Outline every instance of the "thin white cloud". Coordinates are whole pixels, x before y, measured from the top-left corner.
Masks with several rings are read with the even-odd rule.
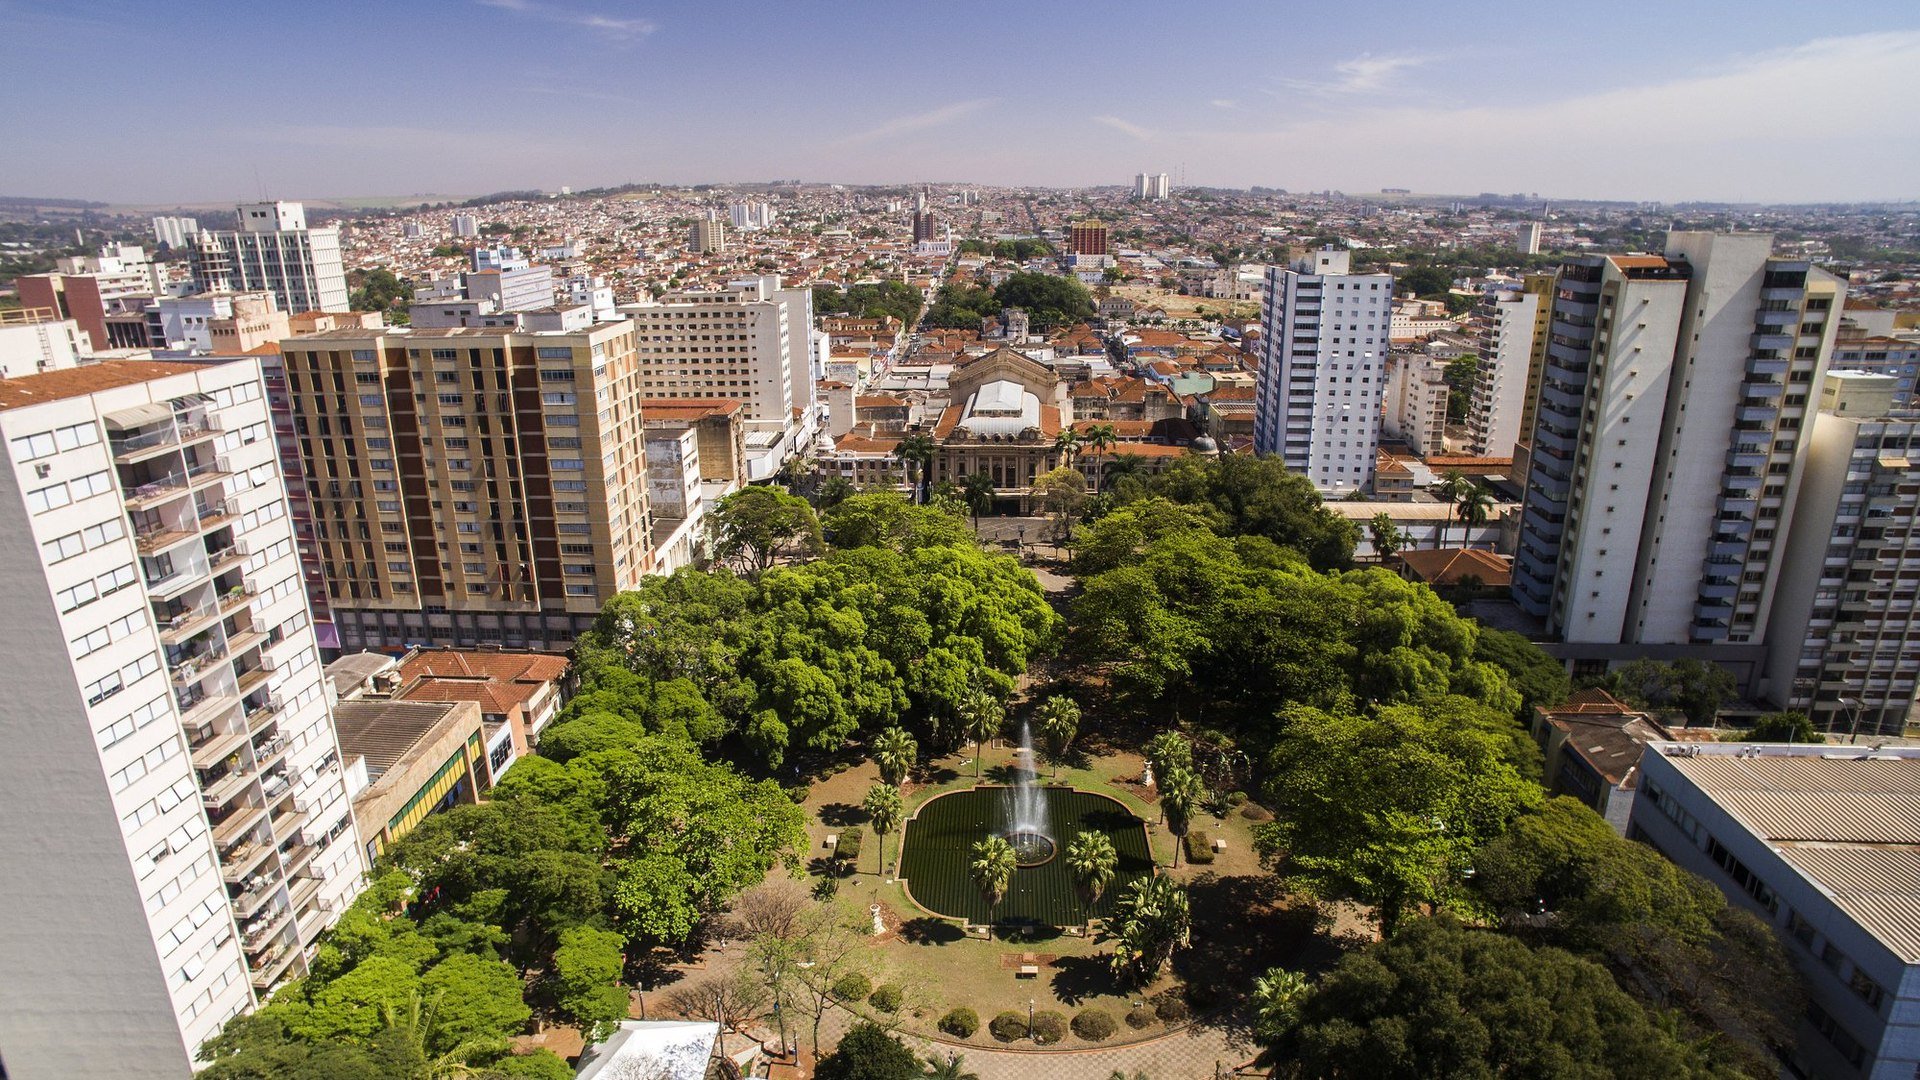
[[[1209,103],[1212,107],[1225,110],[1230,110],[1238,107],[1238,101],[1231,99],[1218,98],[1209,100]]]
[[[1261,132],[1240,127],[1139,132],[1191,160],[1208,162],[1209,182],[1365,190],[1382,186],[1410,186],[1427,192],[1538,191],[1548,195],[1622,199],[1762,201],[1911,198],[1920,169],[1920,129],[1887,124],[1886,113],[1846,107],[1845,101],[1899,101],[1911,95],[1912,72],[1920,69],[1920,31],[1889,31],[1820,39],[1764,52],[1730,56],[1660,82],[1643,79],[1577,96],[1455,107],[1373,105],[1355,101]],[[1138,127],[1112,118],[1097,118],[1120,131]],[[1872,161],[1870,168],[1847,168],[1848,162]]]
[[[1282,80],[1292,89],[1322,96],[1350,96],[1376,93],[1388,88],[1399,73],[1427,62],[1426,58],[1412,55],[1374,55],[1369,53],[1335,64],[1331,78],[1318,80],[1304,79]]]
[[[1159,137],[1160,133],[1153,129],[1110,115],[1092,116],[1093,121],[1111,128],[1142,142],[1153,141]]]
[[[956,102],[920,113],[895,118],[870,129],[841,137],[829,144],[838,147],[849,147],[869,144],[946,125],[969,115],[995,103],[998,99],[986,98]]]
[[[578,11],[529,0],[476,0],[480,5],[561,24],[591,30],[610,42],[625,43],[634,41],[652,34],[658,27],[649,19],[585,11]]]

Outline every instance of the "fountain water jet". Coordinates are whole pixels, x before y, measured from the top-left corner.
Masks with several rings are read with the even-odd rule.
[[[1020,731],[1020,756],[1013,783],[1008,790],[1005,837],[1014,850],[1017,865],[1024,867],[1040,865],[1052,859],[1055,853],[1046,802],[1038,786],[1038,763],[1033,748],[1029,724],[1023,720]]]

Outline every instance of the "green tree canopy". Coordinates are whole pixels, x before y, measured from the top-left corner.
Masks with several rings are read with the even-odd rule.
[[[1041,333],[1088,318],[1095,310],[1092,298],[1087,288],[1074,278],[1042,273],[1019,272],[1009,275],[994,290],[995,313],[1002,308],[1018,308],[1027,311],[1031,328],[1036,332]]]
[[[834,1051],[819,1061],[815,1070],[817,1080],[914,1080],[924,1075],[919,1059],[901,1040],[875,1024],[862,1022],[856,1024],[844,1034]]]
[[[1580,1080],[1733,1077],[1745,1074],[1713,1065],[1673,1034],[1669,1025],[1621,991],[1604,968],[1555,948],[1533,949],[1513,938],[1465,928],[1447,917],[1415,919],[1396,937],[1347,956],[1306,995],[1277,1050],[1286,1070],[1297,1077],[1377,1077],[1383,1080],[1528,1076]]]

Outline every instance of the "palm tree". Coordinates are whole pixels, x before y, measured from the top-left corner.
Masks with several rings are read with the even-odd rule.
[[[996,496],[996,487],[990,475],[984,472],[976,472],[966,476],[963,480],[962,487],[963,497],[972,515],[974,530],[978,531],[978,518],[983,511],[992,511]]]
[[[1203,786],[1198,776],[1189,768],[1176,765],[1160,781],[1160,804],[1165,815],[1169,832],[1176,837],[1173,866],[1177,868],[1180,864],[1181,849],[1190,829],[1192,812],[1198,805],[1203,794]]]
[[[931,437],[923,434],[909,434],[904,437],[896,448],[895,456],[901,459],[911,488],[910,501],[917,503],[924,501],[921,497],[936,447]]]
[[[870,822],[880,839],[880,870],[884,877],[886,870],[885,836],[899,826],[904,815],[904,805],[898,789],[885,783],[872,786],[864,798],[862,806],[869,816]]]
[[[1114,877],[1118,861],[1117,852],[1111,841],[1103,832],[1081,832],[1069,845],[1066,852],[1066,863],[1072,874],[1090,923],[1093,909]]]
[[[904,782],[917,758],[917,741],[901,727],[896,725],[886,729],[875,738],[873,745],[873,757],[884,781],[897,788]]]
[[[1114,916],[1108,920],[1107,927],[1117,940],[1110,965],[1115,974],[1134,979],[1143,984],[1150,983],[1162,970],[1175,947],[1186,943],[1191,925],[1191,910],[1187,889],[1169,876],[1154,875],[1134,881],[1118,901]]]
[[[999,836],[990,836],[973,845],[969,873],[971,881],[989,905],[991,923],[999,902],[1003,899],[1017,864],[1015,852],[1007,840]]]
[[[976,779],[981,775],[981,755],[984,742],[998,732],[1004,720],[1004,706],[995,695],[982,687],[975,687],[968,692],[961,704],[961,718],[966,736],[976,742]]]
[[[1120,480],[1130,476],[1140,476],[1146,472],[1145,460],[1137,454],[1127,453],[1119,453],[1114,455],[1103,473],[1103,483],[1106,489],[1111,490]]]
[[[1394,555],[1406,542],[1405,536],[1387,511],[1381,511],[1373,516],[1368,525],[1373,547],[1377,558],[1384,563]]]
[[[1073,699],[1065,695],[1052,695],[1045,701],[1037,712],[1038,728],[1047,755],[1053,763],[1056,777],[1059,762],[1063,759],[1076,735],[1081,716],[1081,709]]]
[[[480,1070],[470,1063],[477,1058],[494,1056],[508,1048],[507,1040],[476,1037],[463,1040],[436,1057],[430,1052],[444,1032],[439,1025],[438,1011],[444,991],[437,992],[428,1000],[416,989],[402,1002],[387,1001],[380,1006],[379,1012],[384,1028],[398,1033],[417,1050],[425,1064],[419,1080],[458,1080],[479,1075]]]
[[[1095,461],[1093,487],[1098,491],[1105,486],[1100,480],[1099,460],[1101,455],[1117,443],[1117,431],[1111,423],[1099,423],[1088,426],[1080,437],[1082,443],[1090,448]]]
[[[1470,541],[1472,528],[1484,526],[1490,517],[1494,499],[1487,489],[1478,483],[1474,483],[1457,498],[1455,506],[1463,526],[1462,547],[1466,547]]]
[[[1061,432],[1055,438],[1054,448],[1060,465],[1070,465],[1079,452],[1081,440],[1079,434],[1069,427]]]
[[[929,1080],[980,1080],[979,1075],[963,1068],[964,1055],[949,1050],[949,1056],[944,1062],[933,1056],[927,1057],[927,1071],[922,1075]]]
[[[1472,484],[1459,469],[1449,469],[1434,486],[1433,491],[1448,503],[1449,509],[1448,519],[1436,535],[1434,547],[1443,546],[1445,534],[1451,523],[1455,504]]]
[[[1259,1042],[1272,1046],[1293,1027],[1301,1004],[1311,986],[1301,972],[1275,967],[1255,979],[1251,998],[1255,1013],[1255,1032]]]

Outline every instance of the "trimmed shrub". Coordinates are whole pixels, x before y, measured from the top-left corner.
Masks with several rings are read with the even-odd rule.
[[[998,1014],[989,1024],[989,1030],[996,1039],[1002,1042],[1010,1042],[1027,1037],[1028,1030],[1026,1014],[1010,1010]]]
[[[857,1001],[865,998],[874,991],[870,978],[859,972],[849,972],[836,979],[831,988],[834,996],[844,1001]]]
[[[1248,820],[1256,822],[1272,821],[1273,815],[1263,807],[1255,803],[1249,802],[1240,807],[1239,811],[1242,817]]]
[[[1155,1024],[1160,1020],[1153,1005],[1149,1003],[1142,1003],[1128,1011],[1125,1018],[1128,1025],[1138,1030],[1147,1028]]]
[[[1069,1022],[1067,1016],[1057,1011],[1045,1010],[1033,1014],[1033,1040],[1036,1044],[1047,1045],[1056,1044],[1065,1038],[1069,1030]]]
[[[873,990],[868,997],[868,1003],[876,1009],[888,1013],[898,1012],[902,1005],[903,991],[897,984],[883,984]]]
[[[1201,865],[1210,864],[1215,860],[1215,854],[1211,846],[1211,838],[1201,833],[1190,832],[1183,839],[1186,861],[1191,864]]]
[[[978,1031],[980,1023],[977,1013],[970,1008],[962,1006],[954,1008],[940,1018],[937,1025],[940,1031],[954,1037],[964,1039],[969,1038]]]
[[[1183,1023],[1190,1018],[1191,1012],[1186,1002],[1176,994],[1164,993],[1155,998],[1152,1003],[1156,1014],[1161,1021],[1171,1024]]]
[[[847,829],[840,834],[835,851],[835,857],[850,863],[856,860],[860,854],[864,843],[864,830],[858,825]]]
[[[1081,1010],[1073,1017],[1071,1025],[1073,1033],[1081,1039],[1094,1042],[1103,1041],[1113,1036],[1119,1028],[1112,1015],[1104,1009],[1092,1007]]]

